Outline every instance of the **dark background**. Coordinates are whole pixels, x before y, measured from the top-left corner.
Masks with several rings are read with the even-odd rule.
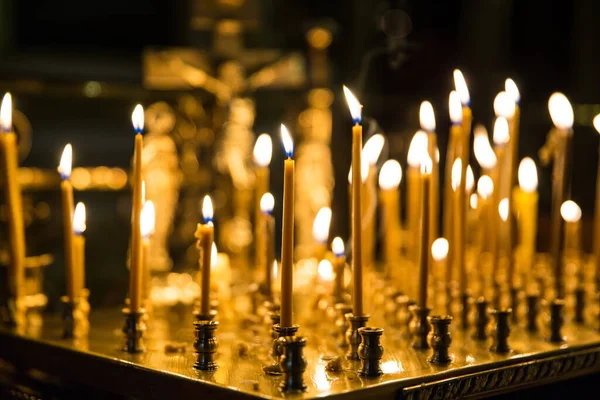
[[[340,91],[342,83],[354,88],[362,102],[366,119],[376,119],[389,138],[389,155],[404,164],[408,142],[418,126],[418,106],[423,99],[430,99],[435,107],[443,166],[448,127],[447,95],[453,87],[452,70],[461,67],[469,83],[475,120],[490,128],[493,120],[492,100],[509,76],[516,81],[521,92],[522,123],[519,155],[536,157],[551,124],[546,105],[550,93],[561,90],[570,98],[575,108],[574,167],[571,197],[582,206],[586,227],[593,214],[598,138],[591,125],[592,117],[600,111],[600,49],[599,2],[594,0],[555,1],[543,0],[399,0],[248,0],[257,23],[244,36],[246,47],[306,51],[305,31],[316,24],[326,24],[335,34],[329,52],[331,64],[331,88],[337,96],[334,105],[333,155],[336,172],[336,211],[332,234],[347,236],[347,190],[345,182],[350,161],[349,140],[350,119]],[[211,33],[190,29],[190,21],[201,14],[206,1],[113,0],[93,1],[63,0],[1,0],[0,5],[0,90],[13,92],[16,106],[28,116],[34,128],[33,148],[24,165],[55,169],[65,142],[71,142],[76,150],[74,165],[102,165],[128,167],[133,145],[129,116],[136,102],[147,104],[160,99],[173,101],[179,93],[159,92],[145,89],[142,84],[142,51],[149,47],[191,46],[209,49]],[[76,199],[88,204],[88,281],[94,280],[94,293],[110,293],[116,303],[122,300],[127,277],[124,267],[129,229],[128,192],[81,192]],[[257,112],[255,131],[275,134],[280,121],[291,122],[304,107],[307,87],[295,90],[273,90],[256,92]],[[55,214],[50,225],[38,228],[45,239],[35,245],[34,252],[54,251],[58,262],[47,270],[51,277],[50,296],[61,294],[62,288],[60,217]],[[542,220],[549,210],[550,169],[539,169]],[[83,95],[82,86],[89,81],[99,81],[114,88],[93,99]],[[282,182],[277,166],[281,156],[275,156],[271,186],[278,198]],[[52,207],[58,207],[59,191],[45,193]],[[591,235],[584,235],[588,247]]]

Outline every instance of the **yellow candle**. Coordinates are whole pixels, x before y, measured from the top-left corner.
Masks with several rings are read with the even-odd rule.
[[[336,302],[343,302],[344,280],[344,274],[346,261],[345,252],[345,248],[343,240],[339,237],[335,237],[331,246],[334,257],[333,261],[333,265],[335,276],[334,287],[333,291]]]
[[[145,201],[141,213],[141,223],[140,227],[142,242],[142,270],[141,274],[142,280],[142,301],[147,302],[149,298],[150,270],[148,255],[149,253],[150,240],[151,236],[154,232],[155,226],[155,208],[152,201]]]
[[[352,260],[353,284],[353,312],[355,316],[360,316],[364,315],[363,308],[363,287],[362,256],[362,240],[361,201],[361,175],[354,173],[352,177]],[[362,145],[361,106],[356,98],[348,88],[344,86],[344,92],[353,120],[355,124],[352,129],[352,167],[353,171],[361,170],[362,164]]]
[[[253,151],[253,157],[255,165],[255,212],[254,229],[255,251],[255,265],[258,267],[264,265],[264,260],[260,259],[265,255],[259,249],[264,248],[264,234],[261,233],[262,227],[262,222],[263,214],[261,210],[260,203],[262,196],[269,191],[269,186],[270,172],[269,167],[272,156],[272,140],[268,134],[264,133],[257,138]]]
[[[420,168],[423,157],[428,154],[428,138],[426,133],[422,131],[418,131],[414,135],[409,148],[407,156],[408,171],[407,172],[407,196],[406,225],[408,233],[406,237],[410,241],[407,245],[407,256],[414,264],[418,263],[419,252],[418,248],[420,235],[420,219],[419,219],[421,204],[421,177]]]
[[[432,164],[431,160],[424,160],[421,169],[422,195],[421,214],[421,236],[419,278],[419,287],[417,303],[418,307],[427,307],[427,294],[430,258],[431,248],[427,246],[429,235],[429,220],[430,216],[429,199],[431,195],[431,182]]]
[[[275,223],[273,215],[274,201],[274,196],[270,193],[265,193],[260,200],[260,207],[263,214],[263,228],[261,234],[262,238],[263,248],[258,250],[263,254],[262,258],[265,262],[262,266],[265,275],[264,282],[265,295],[269,301],[273,301],[272,284],[273,279],[272,274],[272,267],[275,260]]]
[[[444,278],[445,269],[445,265],[447,257],[449,250],[449,244],[448,240],[442,237],[443,238],[437,238],[432,245],[431,250],[432,257],[434,262],[433,267],[433,275],[438,282],[442,282]],[[445,299],[445,296],[439,296],[439,298]],[[444,293],[441,290],[440,293]]]
[[[4,132],[0,133],[0,147],[3,163],[3,177],[8,227],[9,251],[10,259],[8,272],[9,280],[9,292],[12,296],[17,297],[22,294],[24,282],[25,244],[25,238],[20,185],[18,179],[18,159],[17,138],[12,129],[12,99],[10,93],[5,93],[0,109],[0,129]]]
[[[81,294],[77,291],[76,272],[76,268],[74,264],[74,259],[75,255],[73,245],[73,214],[74,210],[73,189],[70,180],[72,165],[72,146],[68,143],[64,149],[58,169],[62,179],[61,186],[62,213],[64,248],[66,293],[70,300],[73,301]]]
[[[385,143],[385,139],[382,134],[376,134],[367,140],[362,150],[361,160],[368,165],[368,173],[366,179],[362,187],[361,217],[363,222],[362,238],[363,250],[363,266],[371,266],[374,264],[376,240],[376,221],[377,195],[377,162]]]
[[[499,192],[501,197],[504,198],[509,196],[513,186],[512,175],[513,169],[512,148],[513,144],[511,135],[513,126],[513,119],[515,111],[515,104],[512,98],[507,92],[502,91],[497,94],[494,100],[494,110],[497,117],[502,117],[507,120],[508,132],[508,139],[503,145],[505,149],[504,158],[500,163],[500,172],[503,178],[499,187]]]
[[[505,81],[505,91],[511,98],[514,104],[513,114],[511,118],[509,118],[510,128],[510,149],[512,165],[511,166],[511,187],[513,187],[515,183],[515,174],[518,157],[519,136],[520,130],[520,109],[519,105],[520,99],[520,92],[515,82],[508,77]]]
[[[73,251],[74,277],[75,275],[74,284],[75,288],[74,293],[76,297],[79,297],[85,287],[85,240],[84,233],[86,229],[86,209],[84,203],[79,202],[75,208],[72,225],[73,227]]]
[[[507,242],[505,247],[505,251],[508,263],[507,276],[508,288],[510,292],[515,286],[514,260],[513,253],[514,253],[513,246],[512,236],[509,231],[506,240]],[[498,212],[501,220],[503,224],[508,224],[511,218],[510,211],[512,207],[509,198],[505,198],[500,201],[499,206]]]
[[[600,291],[600,148],[597,154],[599,154],[597,171],[596,194],[595,202],[594,221],[593,253],[596,267],[595,272],[596,287],[597,291]],[[598,133],[600,133],[600,113],[593,118],[593,124]]]
[[[465,178],[470,156],[470,140],[472,121],[472,112],[470,108],[470,94],[464,77],[461,71],[457,69],[453,73],[455,84],[455,88],[462,105],[462,130],[460,151],[460,155],[456,155],[463,160],[462,169],[461,189],[458,194],[462,197],[461,206],[463,210],[461,214],[463,230],[466,225],[466,209],[467,205],[466,190],[467,181]],[[463,241],[465,236],[463,231]],[[458,119],[455,116],[453,120]]]
[[[564,231],[564,239],[563,246],[565,253],[569,254],[574,257],[579,257],[581,253],[581,219],[582,213],[580,207],[574,201],[568,200],[563,203],[561,207],[561,215],[565,222]]]
[[[282,327],[291,327],[293,324],[292,314],[293,304],[293,262],[294,240],[294,193],[295,163],[292,158],[293,154],[293,141],[286,127],[282,123],[281,128],[281,136],[287,158],[284,162],[284,179],[283,202],[282,233],[281,268],[281,310],[280,323]]]
[[[400,202],[399,190],[398,189],[402,176],[402,170],[400,164],[395,160],[388,160],[383,165],[379,174],[380,199],[381,209],[381,220],[383,227],[383,247],[385,274],[386,278],[391,278],[392,272],[398,265],[399,261],[400,247],[400,220],[399,216]]]
[[[538,195],[537,190],[538,182],[537,171],[535,163],[531,158],[527,157],[521,161],[518,171],[518,178],[519,186],[513,190],[513,198],[515,209],[517,215],[519,246],[520,262],[524,271],[526,288],[530,293],[533,289],[533,260],[536,250],[537,224],[538,212]]]
[[[142,106],[138,104],[134,110],[132,116],[132,120],[135,132],[135,141],[133,165],[133,193],[132,216],[131,250],[129,295],[130,299],[130,308],[132,312],[138,312],[141,308],[141,291],[142,275],[141,277],[142,248],[140,226],[141,213],[143,205],[142,198],[142,160],[143,142],[142,133],[144,125],[144,111]]]
[[[200,314],[205,315],[209,315],[210,311],[210,289],[212,245],[214,240],[213,209],[211,198],[207,195],[203,200],[202,211],[204,220],[204,224],[198,224],[195,234],[197,241],[197,246],[201,253],[201,275],[200,288],[201,292],[200,303]]]
[[[324,257],[327,247],[327,243],[329,238],[329,234],[330,224],[332,216],[332,210],[328,207],[323,207],[318,211],[313,224],[313,230],[312,232],[314,241],[315,241],[313,254],[316,259],[320,260]]]
[[[465,250],[464,231],[463,223],[465,219],[462,214],[464,213],[464,194],[461,194],[462,166],[462,160],[457,157],[452,168],[452,187],[454,195],[453,198],[453,210],[455,217],[453,223],[453,254],[454,269],[459,272],[459,288],[461,295],[466,292],[467,277],[466,276]]]
[[[437,136],[435,132],[436,125],[433,107],[429,101],[423,101],[420,107],[420,121],[421,129],[427,133],[427,149],[429,157],[432,161],[431,186],[431,192],[429,198],[429,216],[428,237],[426,245],[430,250],[432,243],[438,236],[439,199],[439,151],[437,145]],[[431,253],[428,251],[429,261],[430,265],[432,262]]]
[[[493,213],[494,185],[493,181],[488,175],[484,175],[479,178],[477,187],[479,215],[479,227],[480,231],[479,235],[481,239],[482,251],[490,251],[493,247],[495,239],[492,234],[493,230],[493,222],[495,217],[495,213]],[[479,285],[479,295],[483,297],[485,288],[485,272],[480,268],[478,272],[480,280]]]

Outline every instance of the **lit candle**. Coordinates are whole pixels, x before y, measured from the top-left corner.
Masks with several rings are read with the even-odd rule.
[[[282,231],[281,272],[281,314],[280,323],[282,327],[291,327],[293,324],[292,320],[293,290],[293,262],[294,240],[294,191],[295,163],[293,159],[293,141],[286,127],[282,123],[281,128],[281,137],[287,158],[284,162],[284,181]]]
[[[272,140],[268,134],[264,133],[257,138],[253,151],[253,156],[255,167],[255,212],[254,229],[255,251],[255,265],[258,266],[264,265],[264,260],[260,259],[264,254],[260,251],[264,246],[264,235],[260,232],[262,228],[262,218],[264,214],[261,210],[260,203],[262,196],[269,191],[269,182],[270,172],[269,167],[272,156]]]
[[[131,245],[130,274],[130,284],[129,288],[130,308],[131,312],[139,312],[141,307],[142,261],[142,249],[140,225],[142,206],[143,208],[142,193],[142,163],[143,141],[142,133],[144,126],[144,111],[142,106],[138,104],[135,108],[132,114],[132,121],[135,133],[135,141],[133,165],[133,187],[132,222]]]
[[[9,252],[10,258],[8,273],[9,280],[8,284],[10,294],[16,298],[20,295],[24,284],[25,238],[20,185],[18,179],[18,160],[17,139],[12,127],[12,98],[10,93],[5,93],[0,109],[0,128],[2,132],[0,136],[0,149],[2,153],[3,167],[3,178],[8,227]]]
[[[379,177],[381,215],[381,220],[383,227],[383,247],[385,274],[390,279],[393,268],[396,267],[399,261],[400,247],[400,220],[399,216],[400,202],[399,190],[398,189],[402,176],[402,170],[400,164],[395,160],[388,160],[383,165],[380,171]]]
[[[344,282],[344,274],[346,261],[345,252],[345,248],[343,240],[339,237],[333,239],[331,246],[334,257],[333,261],[333,266],[335,274],[334,289],[334,297],[336,300],[336,302],[343,302]]]
[[[508,286],[509,292],[513,290],[515,286],[515,279],[513,253],[513,246],[512,235],[508,235],[507,240],[507,244],[505,250],[506,255],[508,264],[507,272],[507,276]],[[499,215],[501,219],[502,223],[507,224],[511,217],[510,213],[511,207],[509,198],[505,198],[500,201],[498,211]],[[496,274],[493,275],[497,276]]]
[[[464,193],[460,193],[462,185],[461,184],[462,162],[461,158],[457,158],[454,163],[451,172],[453,196],[453,211],[456,217],[453,222],[453,233],[452,240],[453,250],[452,257],[454,265],[454,270],[459,271],[459,289],[461,294],[465,294],[467,281],[466,272],[465,252],[464,229],[463,222],[465,222],[462,213],[464,213],[465,200]]]
[[[482,251],[491,251],[495,233],[493,231],[493,223],[495,212],[493,212],[494,184],[492,179],[488,175],[484,175],[479,178],[477,186],[479,217],[480,238]],[[485,280],[485,276],[480,268],[480,296],[484,296]]]
[[[582,212],[580,207],[574,201],[568,200],[563,203],[560,210],[561,215],[565,222],[564,233],[564,241],[563,246],[566,253],[576,258],[580,257],[581,253],[581,220]]]
[[[257,249],[263,254],[262,258],[264,262],[263,266],[265,274],[264,287],[265,291],[265,295],[269,301],[273,300],[272,286],[273,287],[272,267],[275,260],[275,221],[273,216],[274,198],[272,194],[267,192],[262,197],[260,201],[260,208],[263,215],[263,231],[261,232],[263,247],[262,249]]]
[[[595,204],[594,225],[593,250],[592,248],[596,266],[595,271],[596,287],[597,291],[600,291],[600,148],[599,150],[598,164],[597,171],[596,194]],[[593,118],[593,124],[598,133],[600,133],[600,113]]]
[[[427,153],[428,149],[427,134],[422,131],[418,131],[414,135],[409,147],[407,158],[408,169],[407,170],[407,182],[406,187],[407,193],[406,224],[408,232],[407,238],[411,241],[407,244],[408,254],[408,258],[416,264],[419,256],[418,247],[420,232],[419,228],[420,224],[419,218],[421,203],[421,177],[420,168],[423,158]]]
[[[429,158],[432,160],[431,185],[431,191],[429,199],[429,225],[428,229],[429,235],[426,245],[430,249],[433,242],[438,236],[439,192],[439,157],[437,147],[437,136],[435,132],[436,126],[435,116],[432,104],[428,101],[422,101],[420,108],[420,125],[422,130],[426,132],[427,136],[427,149]],[[428,254],[431,257],[430,251]],[[430,258],[430,265],[432,261]]]
[[[427,245],[429,236],[428,229],[429,231],[429,198],[431,195],[431,184],[432,162],[428,157],[425,157],[421,166],[422,199],[421,206],[421,234],[419,280],[419,287],[417,305],[423,308],[427,307],[427,295],[429,268],[431,248]]]
[[[142,268],[141,274],[142,280],[142,301],[147,302],[149,298],[150,270],[148,254],[149,256],[150,238],[155,229],[155,208],[152,201],[145,201],[141,212],[140,225],[142,248],[141,268]]]
[[[329,292],[331,291],[331,286],[335,278],[335,276],[332,263],[326,259],[322,259],[319,263],[317,269],[318,276],[320,284],[325,287],[326,291]]]
[[[363,288],[362,257],[362,232],[361,209],[361,176],[355,173],[352,178],[352,259],[353,281],[353,312],[355,316],[363,316]],[[354,124],[352,131],[352,167],[354,171],[360,170],[362,166],[362,127],[360,124],[362,117],[361,109],[362,107],[358,100],[347,87],[344,86],[344,92],[352,117]]]
[[[318,211],[313,223],[313,227],[312,232],[315,243],[314,257],[318,260],[322,259],[324,257],[327,247],[327,243],[329,238],[329,234],[330,224],[332,216],[332,210],[328,207],[323,207]]]
[[[75,280],[76,275],[74,263],[73,236],[73,214],[74,210],[73,189],[70,180],[72,165],[72,147],[69,143],[64,148],[58,168],[61,178],[61,195],[64,249],[66,294],[72,302],[81,295],[76,290],[76,284]]]
[[[562,247],[563,222],[560,213],[560,207],[567,197],[570,186],[569,182],[571,178],[572,138],[573,133],[572,129],[574,117],[572,106],[567,98],[561,93],[554,93],[550,98],[548,104],[549,111],[554,125],[552,132],[555,142],[553,165],[553,172],[551,216],[551,238],[550,247],[554,266],[556,298],[560,299],[564,298]]]
[[[502,117],[507,120],[508,128],[508,141],[503,144],[504,148],[503,159],[499,158],[500,162],[500,172],[504,178],[500,182],[499,193],[502,198],[509,196],[513,186],[513,155],[512,151],[513,141],[512,135],[513,127],[513,119],[516,107],[512,97],[506,92],[502,91],[497,94],[494,100],[494,110],[497,117]]]
[[[74,212],[72,225],[73,227],[73,261],[75,274],[74,285],[75,286],[74,293],[77,297],[81,296],[82,292],[85,288],[85,240],[84,233],[86,229],[86,208],[84,203],[80,202],[76,205]]]
[[[493,170],[496,166],[497,162],[497,157],[490,143],[488,133],[483,125],[479,124],[475,126],[473,144],[475,157],[482,171],[482,175],[491,175]]]
[[[435,278],[436,283],[434,287],[439,287],[438,283],[442,283],[444,280],[445,266],[449,250],[449,242],[444,238],[437,238],[433,243],[431,249],[432,258],[434,262],[433,265],[433,275]],[[446,296],[436,296],[436,309],[445,310],[444,304],[446,300]],[[443,293],[443,290],[437,290],[433,293]]]
[[[363,266],[371,266],[374,264],[376,241],[376,225],[375,221],[377,202],[377,162],[386,140],[382,134],[376,134],[367,140],[362,150],[362,162],[368,164],[368,172],[366,180],[362,186],[361,201],[361,217],[363,222],[362,239],[362,246]]]
[[[520,263],[525,271],[526,282],[528,293],[533,289],[533,259],[536,249],[537,226],[538,210],[538,192],[537,194],[538,180],[537,171],[535,163],[531,158],[527,157],[521,161],[518,171],[518,178],[519,186],[514,188],[513,193],[513,198],[518,222]]]
[[[204,224],[198,224],[195,234],[197,241],[197,246],[200,251],[201,262],[200,266],[201,274],[200,291],[201,289],[200,314],[205,316],[210,314],[210,289],[212,246],[214,240],[213,207],[210,196],[206,195],[203,200],[202,207],[202,212],[204,220]]]

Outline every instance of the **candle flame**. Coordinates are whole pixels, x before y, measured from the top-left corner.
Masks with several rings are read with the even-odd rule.
[[[255,164],[261,167],[268,167],[271,161],[272,155],[272,142],[271,137],[266,133],[262,133],[257,139],[253,151],[253,157]]]
[[[212,201],[209,195],[206,195],[203,199],[202,208],[202,212],[205,223],[207,223],[212,222],[213,218],[213,206]]]
[[[515,104],[519,104],[521,96],[520,97],[520,92],[516,84],[511,78],[507,78],[505,81],[505,90],[510,96],[514,102]]]
[[[409,147],[407,158],[407,163],[412,167],[417,167],[421,165],[422,159],[428,155],[428,139],[427,135],[424,131],[419,130],[414,135]]]
[[[281,134],[281,137],[285,152],[287,157],[290,158],[293,156],[294,148],[294,144],[291,136],[288,130],[284,124],[281,124],[280,130]]]
[[[335,277],[334,270],[333,272],[333,267],[330,261],[326,259],[324,259],[319,262],[318,267],[318,272],[320,279],[326,282],[332,282]]]
[[[477,160],[481,168],[488,169],[494,168],[497,162],[496,156],[491,146],[488,135],[487,131],[483,125],[476,125],[474,131],[474,153]]]
[[[212,270],[216,267],[218,259],[218,249],[215,242],[213,240],[211,248],[211,259],[210,263],[211,269]]]
[[[466,181],[465,185],[466,191],[470,193],[473,189],[474,185],[474,174],[472,169],[470,165],[468,165],[466,171]]]
[[[142,133],[144,128],[144,110],[142,104],[137,104],[132,114],[132,122],[134,129],[135,133]]]
[[[468,106],[470,102],[470,96],[468,88],[464,77],[461,71],[456,68],[453,73],[455,88],[458,93],[460,97],[461,102],[464,107]]]
[[[455,91],[451,91],[449,97],[449,109],[450,119],[453,124],[457,125],[462,123],[462,107],[461,100],[459,94]]]
[[[86,208],[84,203],[78,202],[75,208],[73,216],[73,231],[76,235],[80,235],[84,233],[86,229]]]
[[[513,117],[515,112],[515,103],[511,96],[505,91],[500,91],[497,95],[494,100],[493,106],[495,113],[497,117],[503,117],[508,119]]]
[[[423,130],[427,132],[434,132],[436,128],[436,124],[434,110],[432,104],[428,101],[423,101],[420,106],[420,114],[419,112],[420,120],[420,125]]]
[[[364,158],[361,158],[361,180],[364,184],[368,176],[369,172],[369,165],[368,161]],[[349,170],[348,179],[349,184],[352,184],[352,165]]]
[[[525,192],[531,193],[536,191],[538,186],[538,178],[536,165],[532,158],[526,157],[520,163],[518,171],[518,180],[520,188]]]
[[[278,279],[279,269],[278,265],[277,260],[274,260],[273,263],[272,270],[273,276],[273,280],[277,280]]]
[[[478,196],[476,193],[472,193],[469,199],[470,208],[476,210],[478,206]]]
[[[451,184],[453,191],[457,191],[460,185],[462,178],[462,161],[460,158],[456,158],[454,162],[451,171]]]
[[[331,246],[333,254],[338,257],[345,255],[345,246],[343,240],[339,237],[335,237],[332,242]]]
[[[260,202],[260,208],[262,212],[268,214],[272,214],[274,207],[274,202],[275,204],[274,196],[270,193],[268,192],[262,195]]]
[[[145,201],[141,212],[140,223],[140,230],[142,238],[148,238],[154,233],[155,227],[155,207],[153,201]]]
[[[72,148],[71,144],[67,144],[64,148],[58,167],[58,171],[61,176],[61,180],[67,180],[70,178],[72,170]]]
[[[0,108],[0,126],[3,131],[8,132],[12,130],[12,96],[8,91],[4,96]]]
[[[363,147],[362,152],[362,159],[366,160],[370,166],[376,165],[385,143],[385,137],[381,134],[376,134],[369,138]]]
[[[499,214],[502,220],[502,221],[506,222],[508,218],[509,214],[509,200],[508,198],[504,198],[499,202],[498,209]]]
[[[599,134],[600,132],[600,114],[599,114],[594,117],[593,122],[594,127]]]
[[[318,212],[315,218],[313,223],[313,227],[312,231],[314,240],[319,243],[326,243],[328,239],[331,220],[332,216],[332,212],[331,208],[327,207],[322,207]]]
[[[548,102],[548,106],[551,118],[554,124],[557,128],[567,130],[572,128],[574,120],[574,116],[573,111],[571,104],[565,95],[559,92],[556,92],[551,95]]]
[[[359,124],[362,119],[362,106],[358,100],[350,90],[345,86],[343,86],[343,91],[354,123]]]
[[[493,136],[493,140],[495,145],[503,145],[507,143],[510,139],[508,122],[505,117],[497,117],[494,125]]]
[[[427,154],[422,160],[422,162],[420,167],[420,171],[422,175],[424,175],[431,174],[433,166],[432,160]]]
[[[494,189],[494,185],[493,181],[489,176],[485,175],[484,175],[479,178],[477,186],[477,192],[481,198],[485,199],[490,198],[490,197],[493,193]]]
[[[560,211],[561,215],[566,222],[574,223],[580,221],[582,214],[581,208],[573,201],[569,200],[564,202],[561,206]]]
[[[381,189],[385,190],[389,190],[396,189],[399,185],[401,181],[402,175],[402,170],[400,164],[395,160],[387,160],[383,165],[380,171],[379,176],[379,185]]]
[[[449,244],[446,238],[441,237],[436,239],[432,244],[431,249],[432,256],[434,260],[438,262],[443,261],[447,257],[449,249]]]

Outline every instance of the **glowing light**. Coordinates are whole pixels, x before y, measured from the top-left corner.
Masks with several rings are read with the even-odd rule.
[[[385,137],[381,134],[375,134],[368,140],[363,147],[362,152],[362,157],[370,166],[376,165],[382,150],[385,143]]]
[[[422,163],[422,159],[428,155],[428,138],[426,132],[419,130],[421,131],[416,132],[410,144],[407,157],[407,163],[412,167],[419,167]]]
[[[525,192],[531,193],[536,191],[538,186],[538,178],[536,165],[532,158],[526,157],[520,163],[518,171],[518,180],[520,188]]]
[[[363,183],[365,182],[368,176],[369,172],[369,163],[363,158],[361,158],[361,179]],[[352,184],[352,168],[351,166],[349,172],[348,176],[348,180],[349,184]]]
[[[569,200],[564,202],[561,206],[560,211],[561,215],[566,222],[574,223],[580,221],[582,214],[581,208],[573,201]]]
[[[496,116],[498,117],[513,118],[515,111],[515,103],[510,95],[506,91],[502,91],[497,94],[494,100],[494,104],[493,105]]]
[[[462,120],[462,107],[461,100],[459,94],[455,91],[451,91],[449,97],[449,111],[451,122],[456,125],[461,124]]]
[[[211,260],[210,262],[211,266],[211,270],[215,268],[217,264],[218,260],[218,249],[215,242],[213,240],[211,248]]]
[[[80,235],[84,233],[86,229],[86,208],[84,203],[78,202],[75,208],[73,216],[73,230],[76,235]]]
[[[382,363],[381,364],[381,369],[383,373],[388,374],[398,373],[404,371],[403,367],[401,362],[399,360],[398,362],[390,360],[391,361],[386,361]]]
[[[451,171],[451,183],[453,191],[457,191],[460,185],[462,178],[462,162],[460,158],[457,158],[454,162]]]
[[[593,120],[593,124],[598,133],[600,133],[600,114],[599,114],[595,116]]]
[[[253,151],[253,157],[254,161],[258,166],[262,167],[266,167],[270,164],[272,156],[272,142],[271,138],[268,134],[264,133],[257,138]]]
[[[431,174],[433,166],[432,159],[427,155],[426,155],[421,164],[420,169],[421,174]]]
[[[463,75],[461,71],[456,68],[453,73],[455,88],[458,93],[460,97],[461,102],[463,106],[468,106],[470,102],[470,96],[468,88],[465,80]]]
[[[132,122],[134,129],[135,133],[142,133],[144,128],[144,110],[142,106],[143,105],[137,104],[132,114]]]
[[[490,198],[490,197],[493,193],[494,189],[494,184],[492,180],[489,176],[485,175],[484,175],[479,178],[477,186],[477,192],[481,198],[485,199]]]
[[[491,169],[495,167],[497,160],[494,150],[492,149],[486,129],[481,125],[476,125],[474,131],[474,153],[477,160],[480,166],[485,169]]]
[[[262,212],[268,214],[272,214],[274,206],[275,201],[273,195],[268,192],[262,195],[260,202],[260,208]]]
[[[521,96],[520,97],[520,92],[516,84],[511,78],[507,78],[505,81],[505,90],[510,96],[514,102],[514,103],[519,104]]]
[[[140,224],[140,228],[141,234],[143,238],[148,238],[154,233],[155,227],[155,207],[152,201],[146,201],[143,206],[141,213]]]
[[[72,148],[71,144],[67,144],[64,149],[59,163],[58,170],[59,174],[61,175],[61,179],[66,180],[70,178],[72,170]]]
[[[447,257],[449,249],[449,244],[446,238],[438,238],[432,243],[431,250],[432,256],[434,260],[439,262],[444,260]]]
[[[4,132],[8,132],[12,130],[12,98],[11,94],[7,92],[4,96],[0,108],[0,127]]]
[[[498,207],[498,211],[502,220],[503,221],[507,221],[509,214],[509,210],[510,206],[508,198],[503,198],[499,203]]]
[[[420,114],[419,112],[421,129],[427,132],[434,132],[436,128],[436,124],[434,111],[432,105],[429,101],[423,101],[420,106]]]
[[[325,243],[328,241],[330,225],[332,216],[332,210],[328,207],[322,207],[318,212],[314,220],[313,225],[313,229],[312,231],[314,240],[320,243]]]
[[[571,129],[573,125],[574,120],[574,116],[573,111],[571,104],[565,95],[561,93],[557,92],[550,96],[548,103],[548,106],[551,118],[555,126],[560,129]]]
[[[466,190],[467,192],[471,192],[473,190],[474,184],[474,175],[472,169],[470,165],[467,166],[466,175]]]
[[[509,133],[508,120],[504,117],[497,117],[494,125],[493,138],[494,144],[498,145],[502,145],[507,144],[510,138]]]
[[[320,279],[327,282],[332,282],[335,277],[334,270],[333,272],[333,267],[330,261],[326,259],[324,259],[319,262],[318,267],[318,272]]]
[[[383,165],[380,171],[379,176],[379,185],[381,189],[385,190],[389,190],[396,189],[399,185],[401,181],[402,175],[402,170],[400,164],[395,160],[387,160]]]
[[[362,106],[358,100],[350,90],[345,86],[343,86],[344,93],[353,121],[357,124],[361,122],[362,118]]]
[[[339,237],[335,237],[332,242],[331,248],[335,256],[339,257],[344,255],[345,253],[345,246],[343,240]]]
[[[472,193],[469,199],[470,208],[476,210],[478,206],[478,196],[476,193]]]
[[[213,218],[213,205],[210,196],[206,195],[203,200],[202,207],[202,212],[205,224],[206,223],[212,222]]]
[[[278,264],[276,260],[274,260],[272,270],[273,276],[273,280],[277,280],[278,279],[279,269]]]
[[[290,158],[293,156],[294,146],[294,144],[291,136],[288,130],[284,124],[281,124],[280,131],[281,137],[285,152],[287,157]]]

